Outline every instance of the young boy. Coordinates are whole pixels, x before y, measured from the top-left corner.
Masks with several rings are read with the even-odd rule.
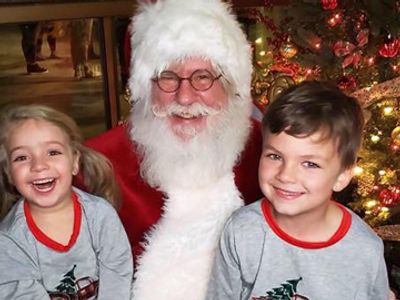
[[[207,300],[250,299],[254,300],[293,299],[328,300],[389,300],[389,290],[382,241],[356,214],[332,200],[332,191],[338,192],[345,188],[352,178],[352,171],[360,143],[364,121],[361,108],[356,99],[345,95],[337,87],[321,82],[303,82],[281,94],[268,108],[263,120],[263,149],[259,165],[259,183],[265,198],[235,212],[226,224],[221,240],[209,286]]]

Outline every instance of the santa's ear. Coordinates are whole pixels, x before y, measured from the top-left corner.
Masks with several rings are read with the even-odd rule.
[[[333,190],[335,192],[339,192],[343,190],[350,182],[353,176],[353,167],[349,167],[349,168],[344,169],[339,175],[336,180],[335,185],[334,183]]]

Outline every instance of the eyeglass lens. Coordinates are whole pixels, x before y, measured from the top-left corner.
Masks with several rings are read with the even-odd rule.
[[[157,83],[160,89],[166,92],[174,92],[179,89],[182,80],[188,80],[193,88],[199,91],[203,91],[208,90],[212,86],[214,81],[220,78],[220,76],[214,77],[208,70],[200,69],[193,72],[190,77],[182,77],[178,76],[175,72],[169,71],[163,71],[157,79]]]

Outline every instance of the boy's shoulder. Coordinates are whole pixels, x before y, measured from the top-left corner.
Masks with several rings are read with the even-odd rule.
[[[234,231],[244,231],[253,230],[256,228],[263,228],[265,225],[265,219],[261,207],[262,199],[242,207],[233,212],[230,218],[228,219],[227,226],[231,226]]]
[[[246,219],[246,220],[255,218],[259,217],[263,217],[262,209],[261,208],[261,204],[263,200],[262,199],[247,205],[241,207],[232,213],[232,218],[238,221],[243,220],[241,219]]]
[[[346,208],[352,216],[352,221],[350,229],[348,234],[350,239],[356,244],[361,245],[361,244],[366,245],[370,245],[369,248],[371,249],[382,250],[383,246],[382,240],[371,227],[354,212],[350,209]]]

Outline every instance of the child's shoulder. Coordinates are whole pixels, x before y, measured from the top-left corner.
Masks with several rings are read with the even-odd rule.
[[[240,228],[249,228],[263,224],[265,224],[264,216],[262,212],[261,205],[262,200],[257,201],[242,207],[233,212],[233,213],[227,222],[233,225],[232,226]]]
[[[258,201],[240,208],[233,213],[226,223],[223,235],[223,239],[229,243],[234,243],[237,251],[241,253],[247,253],[250,246],[254,251],[262,249],[262,244],[267,235],[269,230],[262,212],[261,205],[261,201]]]
[[[84,210],[93,213],[93,212],[100,213],[103,211],[108,212],[106,211],[110,211],[114,212],[115,210],[113,206],[103,198],[86,192],[75,187],[73,189],[76,194],[77,194],[81,204],[82,205]]]
[[[0,233],[9,235],[13,235],[15,233],[20,230],[24,231],[26,230],[25,221],[25,217],[23,207],[23,202],[22,200],[18,200],[0,223]]]
[[[379,249],[383,247],[383,243],[381,239],[370,226],[355,213],[349,209],[346,208],[350,213],[352,217],[352,221],[350,230],[349,234],[354,243],[361,245],[362,244],[366,245],[370,245],[370,249]]]

